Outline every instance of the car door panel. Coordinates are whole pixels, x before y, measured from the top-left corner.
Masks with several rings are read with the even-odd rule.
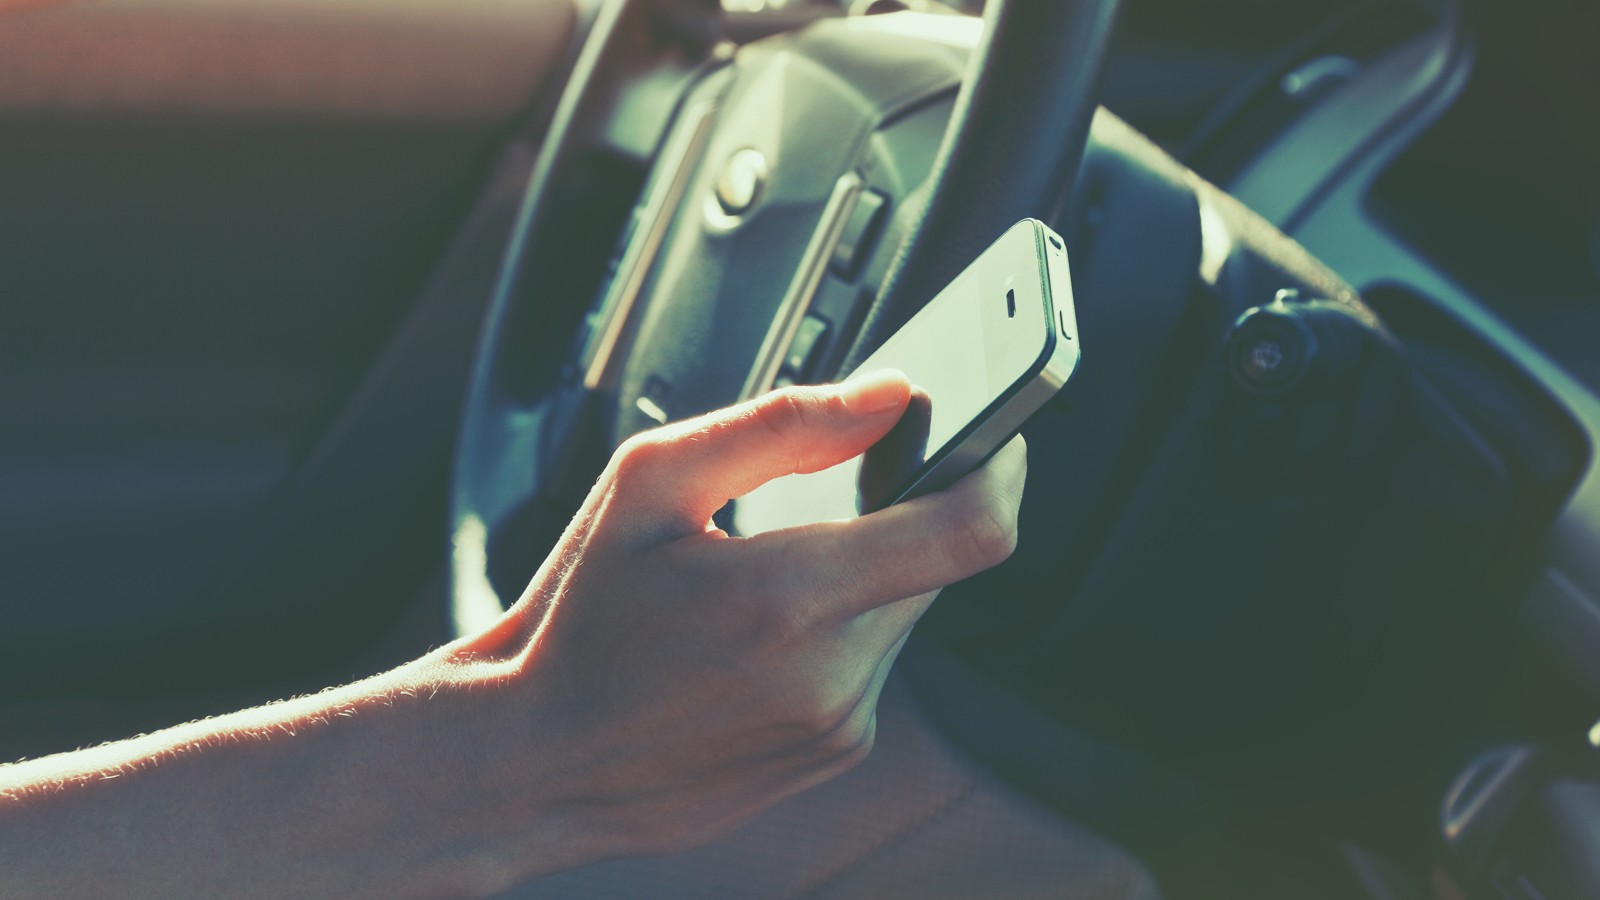
[[[395,0],[95,0],[0,8],[0,569],[8,575],[0,603],[0,650],[34,667],[49,648],[158,640],[186,628],[195,609],[234,603],[217,581],[314,462],[353,434],[342,415],[419,304],[441,261],[463,256],[460,234],[500,247],[515,193],[495,193],[496,215],[482,212],[506,153],[566,55],[578,13],[566,0],[472,0],[447,4]],[[387,487],[415,507],[443,475],[422,473],[420,462],[391,470]],[[344,537],[358,546],[399,527],[392,509],[343,519]],[[470,338],[433,362],[442,385],[465,375]],[[473,322],[488,285],[480,276],[459,315]],[[456,401],[449,389],[423,399],[435,411]],[[294,562],[271,554],[257,563],[282,569]]]

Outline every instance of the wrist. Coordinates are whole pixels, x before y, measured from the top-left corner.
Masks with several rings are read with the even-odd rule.
[[[379,834],[411,840],[407,854],[416,862],[418,883],[442,886],[447,894],[497,894],[521,882],[593,862],[606,855],[581,814],[580,763],[549,742],[543,723],[545,705],[516,673],[517,660],[487,657],[448,647],[375,680],[377,701],[371,713],[352,718],[353,756],[361,760],[359,780],[391,792],[381,822],[369,823]]]

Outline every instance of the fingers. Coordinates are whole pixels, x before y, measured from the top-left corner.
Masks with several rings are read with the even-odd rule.
[[[1021,437],[1013,439],[987,463],[946,491],[927,495],[850,521],[825,523],[765,533],[737,542],[725,552],[743,551],[745,560],[758,559],[774,602],[805,604],[808,608],[793,611],[803,618],[854,617],[898,600],[925,594],[1004,562],[1014,549],[1017,536],[1016,521],[1026,475],[1026,449]],[[922,610],[918,608],[905,611],[913,620]]]
[[[613,475],[631,511],[665,518],[672,528],[690,535],[704,530],[712,515],[726,503],[781,475],[819,471],[859,455],[885,434],[904,411],[910,388],[905,376],[893,370],[858,376],[838,385],[787,388],[730,408],[640,435],[622,445],[612,463]]]

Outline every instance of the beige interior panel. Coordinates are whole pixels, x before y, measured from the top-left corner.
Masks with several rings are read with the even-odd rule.
[[[223,113],[421,120],[504,118],[525,103],[564,51],[577,16],[571,0],[62,0],[55,2],[0,0],[0,113],[36,110]]]

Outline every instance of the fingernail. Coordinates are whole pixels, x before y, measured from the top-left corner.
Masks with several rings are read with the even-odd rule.
[[[839,385],[840,396],[849,410],[862,414],[874,414],[903,406],[908,395],[907,376],[895,369],[886,369],[855,375]]]

